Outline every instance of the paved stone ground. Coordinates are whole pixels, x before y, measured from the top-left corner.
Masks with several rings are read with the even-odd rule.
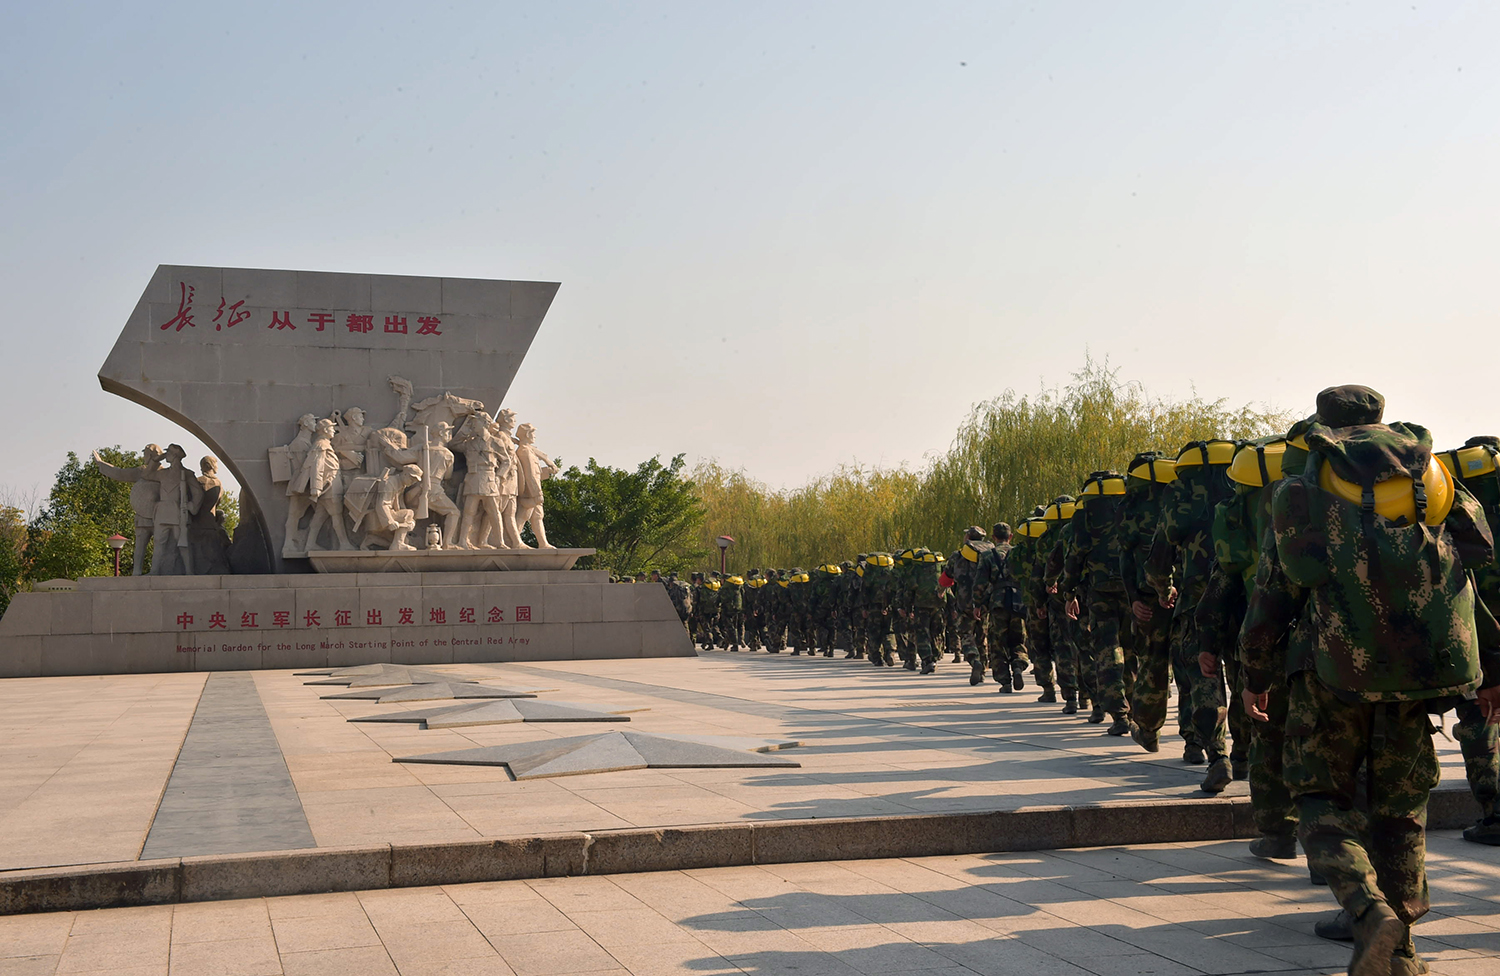
[[[1343,973],[1350,949],[1312,936],[1312,923],[1333,911],[1327,890],[1309,886],[1302,862],[1260,862],[1246,856],[1243,841],[1200,844],[744,867],[345,893],[0,918],[0,976],[103,972],[124,976],[255,976],[259,974],[381,976],[517,974],[833,976],[918,973],[928,976],[1182,976],[1260,973],[1296,976]],[[1430,837],[1433,911],[1416,927],[1418,947],[1440,976],[1493,976],[1500,968],[1500,860],[1446,833]]]
[[[150,854],[163,856],[305,844],[306,829],[318,847],[470,839],[560,831],[774,819],[990,810],[1132,798],[1192,803],[1203,769],[1180,763],[1180,740],[1168,735],[1156,757],[1035,699],[1036,689],[1000,696],[992,683],[971,689],[965,666],[946,664],[932,677],[845,660],[718,652],[695,658],[457,666],[443,670],[503,685],[549,688],[543,699],[648,708],[623,727],[645,731],[799,738],[806,746],[781,753],[803,764],[794,770],[642,770],[513,783],[503,768],[395,764],[396,756],[578,735],[598,726],[529,724],[425,731],[409,724],[347,723],[346,717],[430,706],[320,700],[334,688],[310,686],[287,670],[222,676],[248,692],[252,681],[271,731],[250,707],[241,717],[257,730],[240,761],[270,775],[284,763],[295,791],[273,806],[223,814],[208,825],[172,796],[156,811],[191,722],[197,732],[215,708],[193,717],[206,681],[202,673],[0,680],[0,869],[135,859],[157,819]],[[213,748],[184,751],[184,773],[229,776]],[[1461,760],[1451,743],[1438,739],[1446,781],[1462,785]]]

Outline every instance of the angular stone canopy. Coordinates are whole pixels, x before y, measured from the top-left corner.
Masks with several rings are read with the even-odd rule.
[[[350,718],[349,722],[400,723],[420,724],[427,729],[438,729],[529,722],[629,722],[628,712],[648,710],[643,708],[620,709],[567,702],[545,701],[534,699],[506,699],[474,704],[459,705],[430,709],[417,709],[387,714]]]
[[[522,690],[482,685],[477,683],[456,681],[438,681],[440,682],[413,684],[397,688],[385,687],[321,696],[322,700],[374,700],[382,703],[467,699],[536,698],[536,690]]]
[[[262,545],[230,554],[236,572],[296,572],[311,569],[306,560],[282,558],[287,508],[286,490],[272,483],[268,449],[294,439],[299,415],[323,416],[358,405],[377,424],[386,423],[395,406],[388,376],[404,376],[424,395],[446,392],[499,407],[559,287],[558,283],[162,265],[158,267],[98,375],[102,388],[148,407],[201,438],[242,485],[241,517],[258,529]]]
[[[618,731],[606,733],[434,753],[413,757],[393,758],[393,762],[465,765],[505,765],[516,780],[648,768],[716,768],[761,767],[800,768],[800,763],[768,756],[763,753],[802,744],[797,741],[725,736],[703,736]]]

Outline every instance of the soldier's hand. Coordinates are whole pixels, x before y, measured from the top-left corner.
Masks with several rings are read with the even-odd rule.
[[[1132,613],[1136,620],[1141,623],[1148,623],[1152,620],[1154,613],[1153,608],[1143,601],[1137,600],[1132,603],[1131,607]]]
[[[1047,610],[1045,606],[1038,606],[1036,612],[1038,619],[1043,620],[1047,619]]]
[[[1159,598],[1159,602],[1164,608],[1171,609],[1174,607],[1178,596],[1178,592],[1175,586],[1168,588],[1167,592]]]
[[[1058,588],[1056,583],[1046,585],[1046,592],[1050,594],[1054,594],[1058,592]]]
[[[1269,693],[1256,694],[1248,690],[1242,691],[1242,701],[1245,712],[1254,720],[1262,723],[1270,721],[1267,711],[1269,705]]]
[[[1478,690],[1477,697],[1479,706],[1488,723],[1492,725],[1500,725],[1500,686]]]
[[[971,614],[972,612],[973,619],[977,620],[981,619],[982,615],[982,610],[976,607],[972,609]]]
[[[1218,677],[1220,672],[1218,659],[1217,656],[1209,652],[1200,652],[1198,659],[1201,673],[1206,677]]]
[[[1070,620],[1078,620],[1080,610],[1079,602],[1076,597],[1070,598],[1065,607],[1065,611]]]

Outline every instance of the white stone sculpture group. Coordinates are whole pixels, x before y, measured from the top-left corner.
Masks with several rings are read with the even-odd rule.
[[[223,486],[217,475],[218,461],[210,455],[200,460],[201,476],[184,467],[185,450],[173,443],[164,450],[155,444],[147,444],[143,451],[143,464],[138,467],[119,467],[105,461],[95,452],[93,458],[98,470],[110,479],[131,483],[130,501],[135,518],[135,537],[133,575],[142,575],[148,539],[154,543],[150,575],[228,574],[231,570],[228,561],[229,541],[218,506]]]
[[[514,411],[501,409],[492,417],[481,402],[445,393],[412,404],[412,383],[400,377],[389,378],[399,402],[396,416],[384,428],[367,426],[364,410],[355,406],[321,419],[309,413],[300,418],[298,435],[289,445],[270,449],[272,482],[285,483],[288,502],[283,557],[299,557],[322,548],[326,529],[330,548],[413,550],[409,537],[419,524],[427,523],[418,536],[428,549],[525,549],[520,530],[528,521],[539,548],[552,548],[545,535],[542,482],[558,470],[549,457],[535,446],[533,425],[515,426]]]

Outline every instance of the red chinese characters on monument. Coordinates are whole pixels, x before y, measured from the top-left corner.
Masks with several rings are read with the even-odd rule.
[[[179,281],[179,307],[176,315],[160,326],[161,330],[166,331],[174,326],[179,333],[184,327],[196,327],[196,323],[193,319],[193,310],[192,305],[195,295],[195,287]]]
[[[412,316],[398,313],[373,312],[369,314],[348,311],[344,317],[345,334],[355,338],[377,333],[437,338],[446,334],[442,318],[437,315],[424,314]],[[262,312],[266,330],[279,334],[298,332],[299,323],[311,327],[314,332],[337,332],[338,315],[335,311],[312,310],[304,312],[285,309],[267,309]],[[175,315],[159,326],[159,330],[180,332],[186,328],[196,328],[194,305],[196,298],[196,286],[178,281],[178,307]],[[231,303],[226,296],[221,295],[211,321],[216,333],[232,328],[251,319],[256,313],[246,306],[248,299],[243,298]],[[409,329],[408,322],[413,316],[418,326],[415,330]],[[376,330],[377,317],[384,322],[383,330]]]

